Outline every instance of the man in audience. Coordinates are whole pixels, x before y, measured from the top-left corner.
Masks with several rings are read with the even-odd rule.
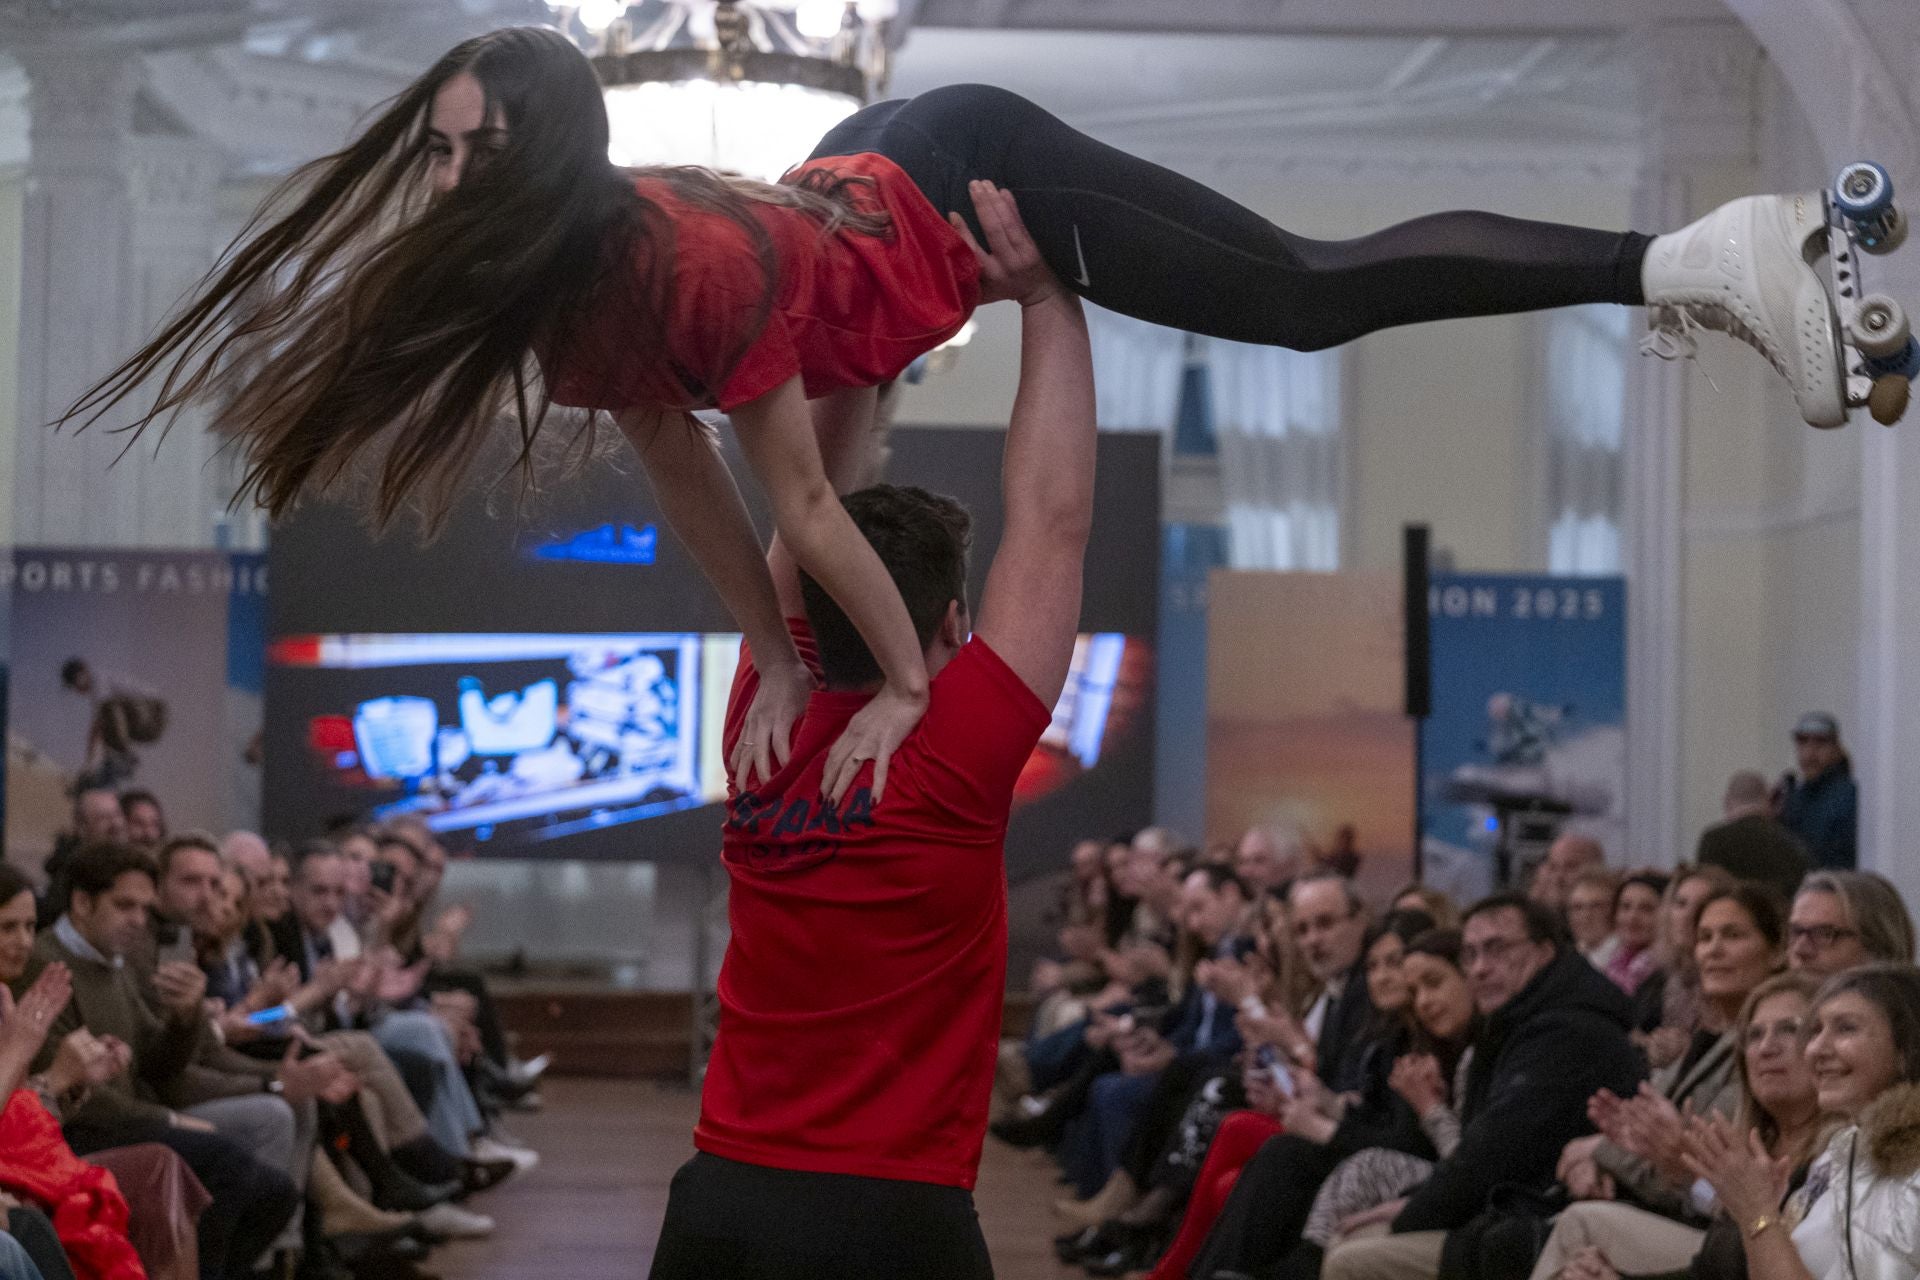
[[[79,850],[70,861],[72,893],[69,909],[36,941],[32,961],[19,987],[24,990],[49,963],[66,963],[73,975],[73,999],[55,1019],[36,1071],[50,1065],[52,1051],[69,1033],[82,1027],[126,1056],[127,1071],[89,1093],[64,1119],[68,1141],[81,1153],[141,1142],[158,1142],[177,1151],[213,1197],[198,1226],[203,1276],[241,1280],[288,1223],[300,1199],[288,1174],[219,1134],[208,1120],[173,1109],[166,1100],[176,1096],[205,1029],[204,976],[194,965],[168,959],[155,969],[150,988],[143,991],[124,957],[148,939],[148,916],[156,896],[156,870],[150,857],[123,844],[97,843]]]
[[[1598,841],[1588,836],[1565,832],[1552,843],[1544,860],[1536,870],[1528,890],[1528,896],[1557,914],[1564,914],[1574,880],[1585,870],[1606,866],[1605,851]]]
[[[1458,1146],[1409,1197],[1386,1235],[1377,1229],[1333,1248],[1324,1259],[1323,1280],[1431,1280],[1439,1274],[1446,1234],[1467,1224],[1487,1207],[1489,1193],[1500,1184],[1543,1190],[1553,1183],[1557,1161],[1567,1142],[1593,1130],[1587,1116],[1588,1101],[1601,1088],[1629,1097],[1644,1075],[1644,1064],[1629,1040],[1631,1012],[1624,994],[1573,950],[1560,944],[1559,922],[1543,903],[1504,893],[1484,900],[1466,913],[1461,960],[1485,1027],[1476,1045],[1460,1108],[1463,1129]]]
[[[862,1274],[920,1275],[990,1277],[992,1268],[971,1201],[986,1121],[1006,969],[1005,831],[1015,783],[1065,683],[1078,624],[1083,566],[1092,520],[1096,435],[1090,350],[1080,306],[1046,272],[1024,231],[993,216],[985,286],[1022,302],[1024,359],[1005,447],[1002,533],[974,627],[966,599],[968,516],[955,501],[883,485],[851,494],[847,509],[907,600],[931,680],[925,714],[893,755],[879,798],[872,767],[857,760],[844,798],[824,799],[829,748],[882,681],[872,653],[827,594],[801,578],[779,538],[768,556],[783,615],[808,619],[795,633],[802,653],[817,652],[826,691],[813,694],[795,733],[791,760],[729,803],[723,855],[734,888],[723,1012],[694,1139],[699,1152],[675,1177],[652,1271],[655,1280],[740,1276],[844,1277],[854,1256]],[[745,650],[727,714],[728,746],[739,736],[761,678]],[[845,486],[854,468],[828,448],[825,473]],[[982,209],[1006,209],[982,191]]]
[[[1279,888],[1300,871],[1301,846],[1297,836],[1290,832],[1278,831],[1262,826],[1248,828],[1233,850],[1235,873],[1254,895]]]
[[[1314,1072],[1335,1094],[1359,1088],[1365,1083],[1361,1053],[1365,1030],[1374,1013],[1365,978],[1364,941],[1368,923],[1367,907],[1352,882],[1329,872],[1295,881],[1289,895],[1293,932],[1302,957],[1321,990],[1303,1019],[1303,1028],[1315,1044]]]
[[[163,809],[158,799],[151,792],[140,789],[131,789],[120,794],[119,802],[124,818],[127,841],[137,847],[156,850],[167,838],[167,827]]]
[[[1831,869],[1853,869],[1857,862],[1857,787],[1835,717],[1822,711],[1805,714],[1795,726],[1793,737],[1799,771],[1798,778],[1789,773],[1782,781],[1780,820],[1805,846],[1815,866]]]
[[[127,838],[126,822],[117,793],[111,787],[86,787],[75,794],[70,830],[59,836],[44,866],[49,888],[41,900],[38,925],[41,930],[48,928],[66,908],[68,900],[68,863],[80,847],[95,842],[120,842]]]
[[[1158,1130],[1177,1122],[1187,1096],[1201,1080],[1221,1072],[1241,1045],[1233,1008],[1222,1004],[1205,983],[1194,981],[1159,1026],[1144,1024],[1127,1027],[1114,1042],[1120,1068],[1094,1079],[1085,1113],[1079,1120],[1061,1159],[1086,1199],[1058,1205],[1065,1216],[1090,1222],[1104,1220],[1128,1209],[1141,1191],[1120,1166],[1137,1124],[1151,1115]],[[1229,959],[1246,930],[1252,900],[1245,885],[1225,867],[1206,866],[1193,870],[1184,880],[1178,909],[1179,923],[1202,954],[1212,960]]]
[[[1729,779],[1723,801],[1724,821],[1707,828],[1699,839],[1695,861],[1699,865],[1721,867],[1737,879],[1761,882],[1775,889],[1783,898],[1791,899],[1805,874],[1811,869],[1805,846],[1774,817],[1765,779],[1757,772],[1742,769]]]

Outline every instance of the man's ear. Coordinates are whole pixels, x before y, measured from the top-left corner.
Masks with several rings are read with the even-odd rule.
[[[964,646],[967,638],[964,611],[959,601],[950,601],[941,624],[941,638],[948,647],[957,650]]]

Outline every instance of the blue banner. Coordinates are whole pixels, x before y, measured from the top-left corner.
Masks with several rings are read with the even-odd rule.
[[[1491,888],[1503,869],[1518,873],[1560,829],[1578,830],[1602,840],[1612,861],[1624,862],[1625,707],[1625,584],[1621,577],[1577,578],[1524,575],[1435,575],[1430,584],[1432,713],[1422,727],[1423,856],[1428,880],[1470,897]]]

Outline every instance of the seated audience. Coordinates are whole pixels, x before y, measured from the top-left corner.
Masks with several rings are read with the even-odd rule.
[[[1460,909],[1451,896],[1437,888],[1415,882],[1402,887],[1391,899],[1390,909],[1424,911],[1436,922],[1436,928],[1457,931],[1460,923]]]
[[[1602,1088],[1623,1096],[1635,1089],[1645,1071],[1628,1038],[1629,1011],[1624,995],[1580,957],[1560,944],[1557,920],[1539,902],[1511,895],[1497,895],[1478,904],[1464,918],[1462,956],[1484,1024],[1460,1107],[1462,1130],[1460,1144],[1409,1197],[1388,1228],[1373,1223],[1326,1253],[1322,1274],[1347,1280],[1387,1280],[1437,1276],[1448,1232],[1465,1226],[1483,1210],[1495,1185],[1542,1189],[1552,1184],[1557,1156],[1569,1141],[1591,1130],[1586,1104]]]
[[[1619,947],[1613,923],[1615,901],[1622,882],[1620,877],[1608,868],[1587,868],[1576,875],[1567,895],[1566,916],[1573,945],[1596,968],[1605,972]]]
[[[1789,1205],[1790,1160],[1771,1156],[1758,1135],[1740,1131],[1725,1119],[1695,1120],[1689,1126],[1686,1157],[1690,1170],[1709,1184],[1727,1216],[1739,1225],[1750,1280],[1879,1280],[1920,1275],[1920,1059],[1920,974],[1910,966],[1869,965],[1832,978],[1815,997],[1806,1052],[1821,1110],[1844,1120]]]
[[[1765,883],[1786,899],[1791,899],[1811,866],[1805,845],[1776,818],[1766,780],[1758,773],[1745,769],[1730,778],[1723,800],[1724,821],[1707,828],[1699,839],[1695,861],[1696,865],[1719,867],[1737,879]]]
[[[138,847],[155,850],[167,840],[168,832],[164,811],[158,798],[150,792],[142,789],[130,789],[119,793],[119,803],[123,814],[127,842]]]
[[[1558,915],[1564,915],[1573,884],[1582,872],[1606,867],[1604,847],[1592,837],[1575,833],[1564,833],[1552,842],[1545,858],[1535,869],[1527,891],[1529,897]]]
[[[109,786],[82,787],[76,791],[69,829],[58,837],[43,867],[48,887],[39,907],[38,927],[48,928],[66,908],[69,885],[68,865],[79,848],[93,842],[120,842],[126,839],[126,821],[116,791]]]
[[[52,1070],[60,1044],[79,1029],[114,1047],[120,1069],[108,1080],[97,1082],[62,1112],[64,1136],[80,1154],[141,1142],[162,1143],[182,1157],[213,1199],[200,1218],[198,1235],[202,1276],[239,1279],[248,1275],[291,1218],[300,1199],[281,1162],[263,1163],[247,1148],[219,1135],[212,1122],[174,1106],[204,1030],[203,977],[195,966],[172,961],[158,965],[148,985],[139,984],[125,957],[146,943],[158,871],[148,856],[125,845],[102,843],[79,849],[69,864],[72,891],[68,910],[35,942],[29,967],[12,985],[21,990],[49,966],[62,965],[71,972],[73,998],[54,1019],[34,1070]]]
[[[1824,978],[1869,963],[1913,964],[1916,929],[1898,891],[1883,877],[1871,872],[1822,870],[1807,875],[1794,898],[1789,921],[1789,963],[1793,968]]]
[[[1629,876],[1620,884],[1613,903],[1613,933],[1617,944],[1603,971],[1630,997],[1637,996],[1641,988],[1660,971],[1660,932],[1662,902],[1668,885],[1668,876],[1655,872],[1640,872]]]
[[[1668,1068],[1686,1048],[1699,1024],[1701,1013],[1698,974],[1693,965],[1695,924],[1699,907],[1708,895],[1733,884],[1733,878],[1718,868],[1678,867],[1669,883],[1662,911],[1660,963],[1656,974],[1643,984],[1633,1000],[1637,1041],[1654,1070]]]
[[[1303,856],[1302,845],[1296,833],[1257,826],[1248,829],[1233,847],[1232,862],[1236,875],[1256,894],[1283,889],[1287,883],[1301,873]]]
[[[1601,1122],[1610,1140],[1653,1163],[1672,1184],[1687,1187],[1692,1205],[1712,1217],[1705,1229],[1617,1200],[1588,1200],[1572,1204],[1557,1218],[1531,1280],[1617,1280],[1622,1275],[1647,1276],[1691,1272],[1700,1280],[1742,1280],[1740,1236],[1745,1224],[1729,1218],[1685,1162],[1686,1115],[1667,1099],[1643,1088],[1642,1095],[1615,1105]],[[1734,1027],[1739,1099],[1733,1118],[1736,1133],[1757,1133],[1770,1160],[1788,1162],[1796,1186],[1803,1180],[1822,1133],[1824,1119],[1805,1050],[1805,1034],[1818,984],[1809,974],[1789,973],[1771,977],[1752,991]]]

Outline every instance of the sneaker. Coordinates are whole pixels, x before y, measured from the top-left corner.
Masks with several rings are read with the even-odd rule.
[[[449,1203],[437,1205],[419,1214],[418,1219],[420,1227],[433,1235],[449,1239],[485,1237],[493,1233],[496,1224],[492,1218]]]
[[[517,1084],[530,1085],[539,1079],[550,1066],[552,1062],[551,1054],[542,1054],[530,1060],[512,1062],[507,1069],[507,1074]]]
[[[1845,382],[1837,317],[1824,284],[1809,263],[1808,246],[1826,232],[1824,203],[1816,192],[1799,195],[1746,197],[1726,204],[1681,231],[1656,237],[1649,247],[1641,272],[1651,332],[1641,350],[1664,359],[1691,358],[1696,351],[1695,329],[1729,333],[1759,351],[1789,382],[1804,420],[1822,429],[1845,424]]]
[[[511,1145],[490,1136],[483,1136],[473,1141],[470,1154],[472,1160],[483,1164],[503,1160],[512,1162],[521,1173],[526,1173],[538,1166],[539,1155],[529,1148]]]

